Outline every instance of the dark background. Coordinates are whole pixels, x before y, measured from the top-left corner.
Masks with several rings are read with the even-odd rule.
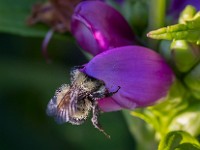
[[[0,127],[0,149],[5,150],[15,149],[42,150],[47,149],[52,150],[57,149],[88,150],[92,149],[99,150],[105,149],[114,150],[125,150],[134,149],[134,141],[129,132],[123,116],[121,112],[105,113],[101,115],[101,122],[106,132],[111,135],[111,140],[108,139],[91,125],[90,118],[81,126],[75,126],[67,123],[59,126],[52,118],[47,116],[45,112],[46,108],[48,102],[54,94],[56,88],[57,88],[64,83],[69,83],[69,69],[74,66],[83,64],[87,62],[87,60],[76,45],[75,45],[73,40],[61,39],[53,39],[49,45],[49,54],[52,61],[51,65],[46,62],[41,52],[41,45],[43,38],[26,38],[24,37],[1,33],[0,36],[0,112],[1,116]]]

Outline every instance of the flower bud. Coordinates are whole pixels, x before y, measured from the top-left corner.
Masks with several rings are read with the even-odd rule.
[[[133,32],[128,24],[121,14],[116,10],[110,6],[102,2],[98,1],[87,1],[79,3],[77,6],[72,17],[71,24],[71,30],[79,45],[86,51],[93,55],[96,55],[106,50],[122,46],[131,45],[135,44]]]
[[[180,72],[187,72],[189,70],[196,64],[200,57],[200,53],[198,47],[197,47],[194,45],[190,44],[183,40],[176,40],[171,43],[171,48],[170,46],[171,52],[171,58],[177,68]]]
[[[179,19],[179,23],[185,23],[185,21],[186,21],[193,18],[193,17],[196,13],[196,9],[190,5],[186,6],[186,7],[181,13]]]

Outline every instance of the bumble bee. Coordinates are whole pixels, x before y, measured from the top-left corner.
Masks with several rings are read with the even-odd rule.
[[[90,111],[92,111],[92,118],[91,120],[95,128],[102,132],[108,137],[110,136],[102,129],[102,128],[98,120],[98,118],[100,111],[98,105],[97,100],[102,98],[109,97],[116,93],[120,88],[120,87],[115,91],[110,93],[106,87],[104,82],[91,77],[81,72],[82,71],[78,70],[84,67],[76,67],[72,69],[71,74],[71,85],[64,84],[59,88],[56,91],[54,96],[50,101],[48,104],[47,109],[47,113],[49,116],[53,116],[58,123],[70,122],[72,124],[79,125],[83,123],[87,118],[89,114]]]

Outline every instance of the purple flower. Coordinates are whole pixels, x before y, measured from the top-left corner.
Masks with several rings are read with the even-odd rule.
[[[111,97],[99,100],[99,104],[100,108],[104,111],[114,111],[122,109],[133,109],[137,107],[142,107],[151,105],[161,98],[166,96],[169,88],[172,83],[173,79],[173,75],[172,71],[161,56],[155,52],[147,48],[139,46],[125,46],[122,47],[111,49],[100,54],[96,56],[86,65],[82,71],[86,74],[97,79],[104,81],[107,89],[111,92],[116,91],[118,87],[121,87],[118,92]]]
[[[135,44],[135,38],[133,33],[130,27],[126,21],[120,13],[116,10],[110,6],[102,2],[98,1],[84,1],[86,2],[81,2],[76,8],[71,21],[71,31],[80,46],[86,51],[92,54],[92,55],[96,55],[106,50],[122,46],[131,45]]]
[[[129,46],[134,44],[134,36],[128,24],[122,16],[115,10],[109,6],[101,2],[91,2],[81,2],[76,8],[72,20],[71,26],[72,32],[80,45],[83,49],[95,56],[84,68],[82,71],[86,74],[99,80],[104,81],[107,89],[111,92],[116,91],[120,87],[121,87],[119,91],[111,97],[98,100],[99,107],[104,111],[113,111],[123,109],[133,109],[137,107],[142,107],[151,105],[161,98],[166,96],[173,79],[173,74],[170,68],[159,54],[147,48],[139,46]]]
[[[197,9],[197,11],[200,10],[200,1],[198,0],[172,0],[171,5],[169,10],[170,12],[168,13],[175,15],[173,16],[178,17],[181,12],[187,5],[191,5]]]

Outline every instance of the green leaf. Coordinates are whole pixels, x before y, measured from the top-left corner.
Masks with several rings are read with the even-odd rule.
[[[158,150],[187,150],[185,149],[190,150],[198,150],[200,149],[200,145],[198,141],[196,139],[186,132],[182,131],[174,131],[169,133],[161,140],[161,141],[159,145]]]
[[[44,36],[47,32],[49,30],[47,26],[43,25],[37,25],[33,27],[28,26],[26,23],[26,21],[31,12],[31,6],[37,2],[36,0],[15,0],[17,1],[9,0],[0,0],[0,32],[3,32],[15,34],[26,36],[35,36],[44,37]]]
[[[200,44],[200,12],[198,12],[192,19],[186,20],[185,19],[185,23],[179,24],[177,24],[169,26],[155,30],[152,31],[147,34],[148,37],[155,39],[175,40],[185,40],[191,42],[195,42],[196,44]]]

